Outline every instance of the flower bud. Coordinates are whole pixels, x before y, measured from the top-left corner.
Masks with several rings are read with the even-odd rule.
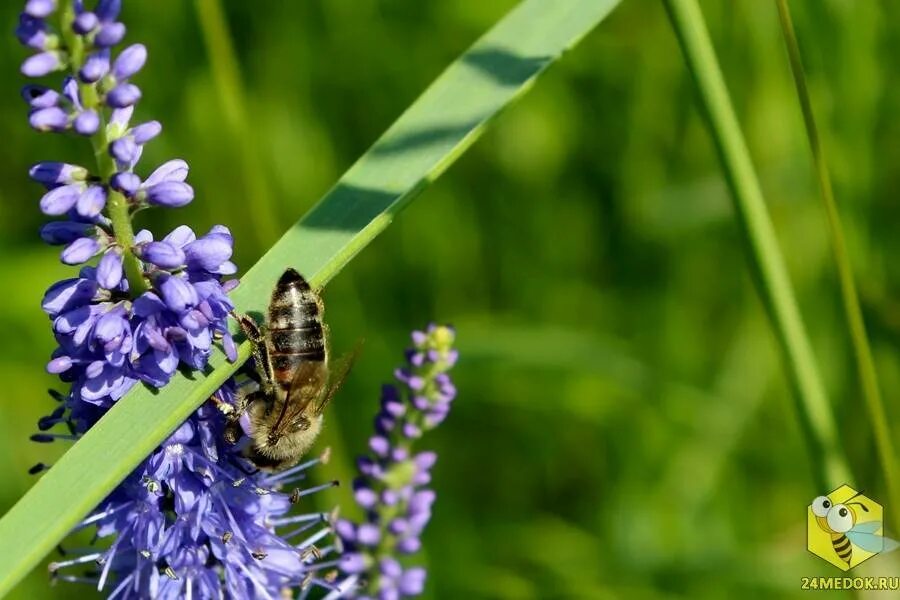
[[[90,136],[98,131],[100,124],[100,118],[96,111],[89,109],[81,112],[77,115],[73,123],[74,130],[81,135]]]
[[[100,214],[106,204],[106,191],[102,186],[96,185],[89,185],[81,194],[76,205],[76,210],[79,215],[86,218],[93,218]]]
[[[95,277],[100,286],[106,289],[111,290],[118,287],[123,277],[123,259],[121,254],[118,249],[113,249],[105,253],[97,265]]]
[[[149,203],[155,205],[171,207],[180,207],[186,205],[192,201],[194,196],[193,188],[188,184],[175,181],[168,181],[153,186],[146,190],[146,198]]]
[[[60,107],[56,106],[35,110],[29,114],[29,122],[32,127],[39,131],[64,131],[68,124],[68,114]]]
[[[31,77],[42,77],[62,68],[63,64],[61,58],[60,53],[55,51],[46,51],[31,56],[22,63],[21,70],[22,74]]]
[[[100,244],[96,239],[89,237],[84,237],[76,240],[69,244],[61,253],[61,261],[66,264],[73,265],[84,263],[98,253],[100,249]]]
[[[141,92],[138,87],[130,83],[121,83],[115,87],[107,94],[106,101],[109,106],[115,108],[124,108],[135,104],[141,99]]]
[[[40,202],[40,208],[43,213],[50,216],[55,216],[62,215],[69,211],[77,202],[81,194],[82,186],[79,184],[72,184],[54,188],[43,196]]]
[[[184,265],[186,256],[182,249],[164,241],[158,242],[150,242],[136,247],[136,252],[140,258],[157,266],[164,269],[174,269]]]
[[[113,66],[113,75],[119,81],[124,80],[134,75],[142,68],[146,61],[147,57],[147,51],[145,46],[141,44],[135,44],[126,48],[120,53]]]

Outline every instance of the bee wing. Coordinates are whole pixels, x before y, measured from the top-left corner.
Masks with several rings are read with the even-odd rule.
[[[315,400],[325,383],[326,371],[322,362],[316,361],[307,361],[299,364],[289,387],[285,401],[282,405],[280,415],[274,427],[275,431],[280,429],[282,422],[291,423],[297,417],[306,411],[310,404]]]
[[[331,371],[331,375],[326,392],[319,403],[316,408],[316,415],[321,414],[342,385],[359,355],[361,351],[363,343],[363,339],[359,339],[356,343],[351,351],[343,355],[335,361],[334,367]]]
[[[859,531],[854,528],[846,533],[847,538],[856,546],[866,551],[874,553],[881,553],[885,548],[887,541],[893,541],[872,533],[868,533],[863,531]]]
[[[866,521],[868,522],[857,523],[851,530],[851,532],[856,532],[870,534],[876,534],[882,527],[882,523],[879,521]]]

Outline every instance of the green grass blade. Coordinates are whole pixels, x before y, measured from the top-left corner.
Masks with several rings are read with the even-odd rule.
[[[286,266],[294,266],[310,277],[315,285],[324,285],[358,252],[388,225],[395,214],[418,192],[437,177],[474,142],[490,119],[524,92],[537,75],[585,35],[610,12],[619,0],[524,0],[444,72],[305,217],[292,227],[246,275],[232,297],[240,311],[262,311],[272,285]],[[127,395],[57,462],[0,521],[0,595],[4,594],[48,553],[57,543],[236,369],[217,351],[206,374],[178,375],[158,393],[140,386]],[[242,361],[250,355],[247,344],[240,347]]]
[[[900,480],[895,449],[890,433],[887,416],[880,390],[877,374],[857,292],[851,263],[835,198],[823,146],[820,139],[798,44],[787,0],[776,0],[779,18],[811,151],[822,200],[826,215],[834,260],[837,269],[846,321],[856,361],[860,384],[877,448],[881,467],[888,491],[895,526],[900,525]]]
[[[739,221],[750,251],[751,262],[759,289],[785,357],[788,375],[794,388],[800,421],[810,448],[816,482],[824,493],[849,480],[849,470],[845,456],[838,442],[835,422],[805,329],[785,264],[740,127],[734,112],[702,14],[696,0],[665,0],[665,5],[688,67],[695,81],[701,103],[707,115],[711,134],[722,163],[723,170],[731,191]]]

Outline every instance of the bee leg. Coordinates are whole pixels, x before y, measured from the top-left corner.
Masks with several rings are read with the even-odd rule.
[[[233,311],[232,316],[238,323],[242,331],[253,346],[253,355],[256,366],[256,374],[258,377],[261,388],[268,393],[274,388],[274,377],[273,379],[264,333],[254,320],[248,315]]]
[[[221,413],[231,420],[236,410],[235,406],[214,394],[209,399]]]

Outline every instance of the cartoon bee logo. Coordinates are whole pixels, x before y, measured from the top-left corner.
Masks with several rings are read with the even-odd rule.
[[[810,507],[816,524],[820,530],[828,534],[832,550],[841,563],[836,562],[812,548],[813,552],[845,570],[874,555],[898,548],[899,543],[878,533],[882,530],[881,506],[852,489],[843,486],[828,496],[819,496],[813,500]],[[837,493],[846,488],[853,494],[845,500],[837,503],[831,498],[841,497]],[[854,564],[854,550],[869,554],[865,556],[858,556]],[[872,513],[877,507],[877,515]]]

